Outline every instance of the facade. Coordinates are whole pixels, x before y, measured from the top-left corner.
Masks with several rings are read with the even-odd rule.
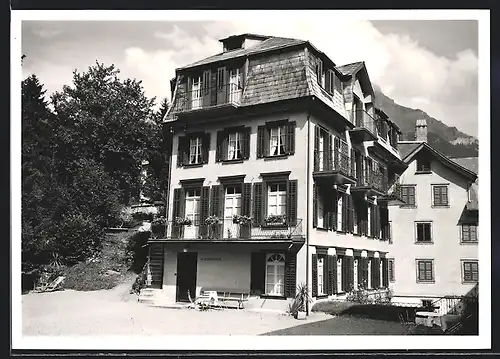
[[[250,294],[249,306],[286,309],[287,300],[295,295],[297,284],[307,284],[315,299],[338,296],[363,285],[374,290],[388,286],[389,210],[391,205],[399,203],[398,177],[406,167],[398,152],[399,129],[383,112],[375,108],[373,91],[364,62],[339,66],[307,41],[248,34],[221,39],[223,52],[177,70],[172,84],[172,106],[164,120],[172,147],[170,165],[166,236],[150,241],[153,285],[165,301],[188,301],[188,292],[197,294],[202,290],[227,291]]]
[[[411,302],[419,305],[422,300],[436,302],[441,298],[447,296],[462,296],[473,290],[478,282],[478,213],[477,190],[477,159],[459,159],[451,160],[427,144],[427,126],[425,120],[418,120],[416,124],[416,141],[399,142],[400,150],[408,167],[400,178],[402,195],[405,204],[391,209],[390,216],[393,229],[394,239],[390,245],[389,268],[390,285],[394,292],[394,300],[400,302]]]

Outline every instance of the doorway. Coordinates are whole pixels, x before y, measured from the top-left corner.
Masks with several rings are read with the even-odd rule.
[[[189,302],[188,290],[193,300],[195,299],[196,289],[197,265],[197,252],[179,252],[177,258],[177,273],[176,288],[177,286],[176,295],[176,301],[181,302]]]

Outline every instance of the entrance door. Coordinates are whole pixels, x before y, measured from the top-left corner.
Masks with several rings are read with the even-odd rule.
[[[223,238],[239,238],[239,229],[240,229],[238,224],[233,223],[233,215],[241,215],[241,186],[231,186],[226,188],[225,196],[224,219],[224,227]]]
[[[189,302],[188,293],[188,289],[192,299],[195,300],[196,288],[197,266],[197,252],[179,252],[177,258],[177,280],[176,284],[177,288],[176,293],[176,300],[179,302]]]

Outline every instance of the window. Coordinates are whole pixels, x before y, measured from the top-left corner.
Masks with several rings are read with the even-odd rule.
[[[231,186],[226,188],[225,193],[225,202],[224,219],[231,222],[234,215],[241,214],[241,186]]]
[[[268,187],[268,202],[267,215],[285,215],[286,211],[286,187],[287,187],[285,183],[278,184],[270,184]]]
[[[189,239],[198,237],[200,221],[201,198],[200,194],[201,190],[199,189],[189,189],[186,191],[185,206],[185,217],[191,221],[191,225],[184,226],[184,238],[189,238]]]
[[[234,133],[230,133],[229,135],[228,148],[228,160],[242,159],[242,148],[241,144],[242,140],[242,135],[239,131]]]
[[[431,223],[429,222],[417,222],[416,225],[416,242],[419,243],[432,243],[431,227]]]
[[[469,260],[471,261],[462,261],[463,272],[463,276],[462,281],[465,283],[473,283],[478,282],[478,261],[474,260]]]
[[[266,290],[266,294],[270,295],[279,296],[284,296],[284,288],[285,266],[285,257],[281,254],[268,254],[266,264],[266,281],[265,286]]]
[[[416,190],[416,186],[414,185],[402,185],[401,188],[401,197],[404,202],[405,202],[404,206],[416,206],[415,195]]]
[[[322,60],[318,59],[316,63],[316,71],[317,81],[320,86],[323,87],[323,64]]]
[[[343,259],[342,257],[338,257],[337,262],[337,290],[339,293],[344,292],[345,288],[343,288],[342,277],[342,263]]]
[[[461,227],[461,241],[467,243],[472,242],[476,242],[478,241],[477,234],[477,225],[473,224],[463,224]]]
[[[441,206],[445,206],[445,207],[449,206],[448,195],[448,185],[432,185],[433,193],[433,206],[437,207]]]
[[[318,256],[317,261],[317,275],[318,291],[318,295],[323,295],[325,294],[324,281],[324,257],[322,256]]]
[[[417,265],[417,282],[433,282],[434,280],[434,275],[433,260],[421,259],[423,260],[418,260],[416,261]]]
[[[388,265],[388,273],[389,281],[391,282],[395,282],[395,274],[394,259],[388,259],[387,263]]]
[[[217,81],[218,89],[221,90],[223,89],[224,85],[224,78],[225,68],[219,68],[217,74]]]
[[[200,137],[196,137],[191,139],[190,138],[189,147],[189,164],[198,164],[202,162],[202,157],[201,153],[202,145],[202,141]]]
[[[416,172],[419,173],[427,173],[431,171],[431,169],[430,160],[422,158],[421,159],[417,159],[417,168]]]
[[[196,109],[201,108],[202,102],[202,79],[200,76],[192,79],[191,98],[192,103],[191,105],[191,109]]]
[[[278,126],[280,127],[273,128],[271,129],[270,136],[270,156],[284,155],[285,153],[286,131],[285,126]]]

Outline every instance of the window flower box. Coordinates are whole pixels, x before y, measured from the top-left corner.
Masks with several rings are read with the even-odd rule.
[[[233,218],[233,223],[235,224],[246,225],[250,225],[252,220],[253,219],[249,216],[243,215],[234,215]]]
[[[221,223],[221,221],[219,217],[214,215],[211,215],[205,219],[205,224],[208,226],[214,226]]]
[[[188,218],[183,218],[177,217],[175,220],[176,225],[181,226],[188,226],[192,225],[192,220]]]
[[[285,215],[270,215],[266,217],[265,220],[266,225],[273,226],[280,226],[285,224],[286,219]]]

